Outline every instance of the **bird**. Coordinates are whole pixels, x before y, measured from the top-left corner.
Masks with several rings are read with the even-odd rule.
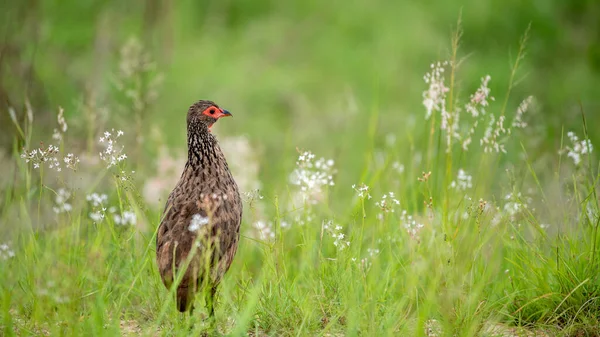
[[[217,289],[222,277],[230,268],[238,247],[243,208],[238,187],[230,171],[225,157],[211,128],[220,118],[232,116],[230,112],[221,108],[211,100],[200,100],[189,107],[187,115],[187,136],[188,158],[178,182],[168,197],[157,232],[156,247],[156,260],[162,281],[167,289],[176,286],[176,305],[179,312],[193,314],[195,294],[203,293],[209,317],[214,318],[214,306]]]

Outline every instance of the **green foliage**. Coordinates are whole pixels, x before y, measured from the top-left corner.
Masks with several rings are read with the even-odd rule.
[[[217,331],[227,335],[322,335],[413,336],[598,335],[600,298],[598,163],[589,144],[599,144],[594,127],[600,121],[593,111],[599,72],[597,19],[599,7],[592,1],[530,3],[498,1],[435,4],[379,1],[330,2],[222,1],[145,1],[131,2],[101,1],[4,3],[0,79],[2,150],[0,157],[0,328],[3,335],[178,335],[213,333],[198,297],[194,316],[178,314],[171,291],[163,287],[155,265],[155,237],[165,197],[181,170],[174,158],[185,144],[185,111],[195,99],[210,98],[232,111],[236,118],[220,122],[215,128],[235,176],[246,196],[242,239],[234,264],[222,283],[217,305]],[[57,106],[63,106],[69,129],[55,124]],[[428,106],[432,116],[423,118]]]

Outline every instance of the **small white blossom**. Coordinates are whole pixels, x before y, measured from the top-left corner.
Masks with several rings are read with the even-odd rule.
[[[425,226],[421,223],[419,223],[410,215],[408,215],[406,210],[404,210],[401,215],[400,219],[402,224],[406,230],[410,237],[416,240],[419,240],[419,234],[420,230]]]
[[[99,222],[103,220],[105,216],[104,212],[96,211],[94,212],[90,212],[89,215],[90,219],[94,221],[95,222]]]
[[[20,156],[27,163],[32,162],[34,169],[39,169],[42,164],[47,164],[49,169],[53,169],[60,173],[61,170],[60,163],[57,157],[59,153],[59,148],[53,145],[49,145],[45,149],[42,142],[39,148],[28,151],[24,150],[24,151]]]
[[[323,199],[324,189],[328,186],[334,186],[333,176],[336,172],[333,160],[324,158],[316,159],[315,155],[309,151],[301,153],[296,164],[297,166],[290,176],[290,182],[300,188],[299,194],[304,202],[308,202],[314,204]]]
[[[118,138],[124,134],[122,130],[116,131],[112,128],[111,132],[107,131],[104,132],[102,137],[99,138],[99,142],[104,146],[104,150],[99,153],[100,159],[105,162],[108,168],[112,167],[125,160],[127,156],[123,151],[124,147],[118,144]]]
[[[381,251],[377,248],[369,248],[368,247],[367,252],[371,258],[372,257],[373,257],[377,256],[380,252]]]
[[[484,147],[484,152],[488,153],[494,152],[499,153],[499,152],[506,153],[505,145],[500,143],[501,136],[510,133],[510,129],[506,129],[504,126],[505,116],[500,116],[496,122],[496,120],[493,114],[490,114],[489,124],[485,131],[484,135],[480,141],[480,145]]]
[[[473,118],[476,118],[487,113],[485,109],[489,106],[488,100],[494,101],[494,97],[490,96],[490,91],[488,84],[491,79],[490,75],[486,75],[485,77],[481,78],[481,84],[475,93],[471,95],[469,102],[465,105],[465,110],[471,114]]]
[[[528,110],[533,101],[533,96],[529,96],[521,102],[517,109],[517,111],[513,120],[512,125],[513,128],[523,128],[527,127],[527,123],[523,120],[523,116]]]
[[[109,197],[105,194],[92,193],[86,197],[87,201],[91,203],[93,207],[99,207],[103,205],[107,202],[108,198]]]
[[[136,215],[134,211],[128,210],[130,211],[124,211],[121,215],[117,214],[114,214],[113,216],[115,224],[120,225],[135,225],[137,221]]]
[[[105,194],[92,193],[86,196],[86,200],[91,204],[93,210],[89,214],[90,219],[96,223],[101,222],[105,218],[106,208],[105,206],[108,200],[108,196]]]
[[[208,217],[204,217],[200,214],[194,214],[192,217],[188,230],[192,232],[196,232],[203,226],[209,223],[209,219]]]
[[[435,64],[431,64],[431,71],[424,76],[425,83],[429,85],[428,89],[423,92],[423,104],[426,109],[426,114],[425,119],[429,119],[433,113],[439,111],[443,113],[445,112],[445,108],[446,94],[449,90],[449,88],[445,86],[445,80],[444,76],[445,68],[448,64],[448,62],[438,62]]]
[[[388,193],[383,195],[381,200],[375,203],[376,206],[379,207],[382,213],[391,213],[395,212],[394,207],[394,205],[398,205],[400,204],[399,200],[396,199],[394,192],[390,192]]]
[[[397,161],[392,164],[392,168],[399,174],[400,174],[404,173],[405,169],[405,166],[399,162]]]
[[[72,210],[72,206],[68,201],[71,196],[71,193],[67,190],[63,188],[59,188],[57,192],[55,199],[55,204],[57,204],[53,207],[53,211],[57,214],[63,213],[65,212],[69,212]]]
[[[342,227],[338,225],[334,225],[333,221],[329,220],[327,221],[323,221],[322,227],[334,240],[333,244],[339,251],[343,250],[351,244],[348,240],[345,240],[345,235],[342,231]]]
[[[356,184],[353,184],[352,187],[357,193],[360,199],[371,199],[372,197],[369,192],[369,186],[365,185],[366,184],[361,184],[357,186]]]
[[[271,240],[275,238],[275,232],[273,228],[273,223],[269,222],[266,222],[262,220],[260,220],[253,223],[253,224],[254,231],[257,236],[258,239],[266,241]]]
[[[593,149],[592,143],[591,143],[590,139],[585,139],[580,141],[578,137],[576,136],[574,132],[568,132],[567,135],[572,145],[564,147],[566,148],[561,151],[562,152],[566,151],[568,157],[572,158],[576,166],[581,165],[582,157],[587,154],[592,153]]]
[[[458,173],[457,178],[456,180],[451,182],[450,187],[454,189],[456,189],[462,191],[469,189],[472,187],[472,176],[467,174],[463,169],[459,169]]]
[[[77,169],[77,167],[80,161],[80,159],[72,153],[68,153],[63,159],[64,162],[66,167],[71,169],[74,171],[78,170]]]
[[[14,251],[10,249],[10,247],[8,243],[2,243],[4,244],[0,244],[0,259],[3,260],[7,260],[15,257],[15,253]]]
[[[242,192],[241,194],[243,201],[244,201],[250,204],[257,200],[262,200],[264,197],[261,195],[259,190],[257,189],[246,192]]]

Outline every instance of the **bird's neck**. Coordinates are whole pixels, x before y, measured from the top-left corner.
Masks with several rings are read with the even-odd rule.
[[[222,154],[215,137],[210,132],[206,124],[199,122],[192,122],[188,124],[188,161],[187,165],[196,168],[200,168],[208,166],[218,165],[220,160],[223,158]]]

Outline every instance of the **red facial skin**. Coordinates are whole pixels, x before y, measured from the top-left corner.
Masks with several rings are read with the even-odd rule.
[[[203,111],[202,114],[215,119],[215,121],[223,117],[228,117],[233,116],[228,111],[220,108],[216,106],[211,106]],[[209,126],[209,132],[211,128],[214,123]]]

